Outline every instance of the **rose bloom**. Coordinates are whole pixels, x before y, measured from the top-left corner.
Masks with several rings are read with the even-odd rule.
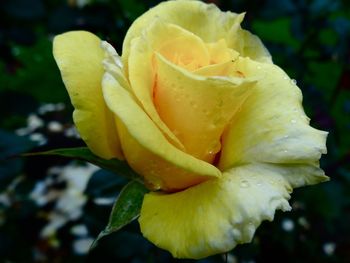
[[[277,209],[287,211],[291,209],[288,200],[293,188],[322,182],[328,179],[319,167],[319,159],[326,151],[325,145],[327,133],[310,127],[302,106],[302,95],[300,90],[284,71],[274,64],[269,53],[258,38],[240,26],[245,15],[221,11],[215,6],[196,1],[178,1],[164,2],[151,9],[136,20],[129,29],[123,43],[121,58],[111,45],[90,33],[82,31],[69,32],[55,37],[53,52],[75,109],[73,117],[81,136],[93,153],[105,159],[117,158],[126,161],[144,180],[151,192],[145,195],[139,220],[142,234],[156,245],[171,252],[174,257],[196,259],[228,251],[240,243],[250,242],[256,229],[263,220],[272,220]]]

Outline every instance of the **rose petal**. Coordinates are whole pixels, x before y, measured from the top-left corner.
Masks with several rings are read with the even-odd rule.
[[[219,41],[211,43],[206,44],[210,57],[210,64],[217,64],[227,62],[235,59],[239,56],[238,52],[232,49],[228,48],[226,41],[224,39],[220,39]]]
[[[190,155],[183,152],[170,144],[158,128],[150,118],[135,101],[130,93],[119,85],[119,83],[108,73],[106,73],[102,82],[104,98],[108,106],[111,110],[118,118],[118,128],[120,135],[123,151],[128,162],[132,168],[146,179],[153,188],[171,191],[183,189],[213,177],[218,177],[222,174],[215,166],[197,159]]]
[[[212,4],[208,5],[199,1],[181,1],[170,1],[164,2],[151,9],[136,20],[129,29],[125,38],[123,45],[123,53],[122,57],[126,68],[128,68],[128,60],[133,39],[142,35],[143,31],[150,26],[155,19],[160,19],[165,22],[177,25],[184,29],[189,31],[201,38],[204,42],[209,43],[215,42],[221,39],[225,39],[229,48],[231,48],[239,52],[242,56],[246,56],[261,62],[271,63],[271,56],[258,37],[253,35],[247,31],[241,29],[240,24],[243,19],[244,14],[239,15],[231,12],[223,12]]]
[[[209,65],[210,59],[210,55],[207,47],[202,40],[192,33],[172,24],[158,24],[157,22],[147,30],[147,39],[153,50],[157,51],[167,59],[175,64],[192,71],[198,68]]]
[[[73,31],[55,37],[53,45],[53,53],[56,61],[61,72],[62,78],[66,87],[75,110],[73,114],[74,121],[81,136],[93,153],[105,159],[116,158],[122,159],[123,156],[113,116],[105,105],[102,93],[101,81],[104,72],[102,64],[104,57],[104,53],[100,46],[101,40],[91,33],[83,31]]]
[[[225,62],[217,64],[210,65],[205,67],[203,67],[192,72],[198,75],[209,77],[213,76],[230,77],[237,77],[241,78],[245,77],[242,72],[238,71],[237,68],[236,64],[234,63],[235,59]]]
[[[237,68],[247,77],[253,76],[259,78],[253,92],[248,98],[241,110],[235,117],[223,137],[223,147],[219,164],[220,169],[224,170],[242,163],[260,162],[275,163],[313,163],[319,160],[322,153],[326,153],[326,141],[327,133],[322,131],[317,130],[309,126],[309,120],[304,113],[302,105],[302,95],[300,90],[290,78],[278,67],[272,64],[266,64],[255,62],[247,58],[239,58],[236,62]]]
[[[191,73],[171,63],[159,54],[156,57],[157,75],[156,84],[154,88],[154,101],[160,116],[167,125],[177,136],[185,146],[186,152],[198,158],[208,162],[212,162],[216,154],[221,149],[220,140],[222,133],[234,114],[238,111],[251,92],[255,82],[251,79],[235,78],[202,77]]]
[[[286,178],[310,176],[310,171],[297,167],[283,167],[265,164],[252,164],[235,168],[225,172],[221,178],[210,180],[180,192],[171,194],[151,193],[145,196],[139,220],[142,232],[145,237],[158,246],[171,252],[174,257],[181,258],[192,258],[197,259],[206,257],[213,254],[226,252],[234,248],[237,244],[250,242],[256,229],[263,220],[272,220],[276,209],[280,209],[284,211],[291,210],[287,200],[292,189]],[[321,174],[320,181],[324,180]]]
[[[129,64],[129,78],[132,89],[136,97],[141,104],[145,111],[159,128],[172,143],[179,148],[183,150],[183,146],[176,136],[175,136],[161,119],[158,114],[153,103],[153,89],[156,73],[153,67],[153,59],[155,51],[166,51],[162,47],[170,46],[171,40],[180,38],[184,41],[192,44],[191,49],[197,49],[201,53],[206,54],[207,58],[203,60],[209,61],[209,55],[203,43],[194,35],[176,26],[164,23],[157,18],[148,28],[144,33],[142,37],[138,37],[133,41],[128,60]],[[169,39],[169,32],[171,32],[171,39]],[[171,53],[166,53],[169,57]]]

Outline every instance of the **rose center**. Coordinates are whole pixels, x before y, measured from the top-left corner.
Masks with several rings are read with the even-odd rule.
[[[237,87],[243,82],[237,79],[237,70],[235,66],[235,61],[240,54],[227,47],[225,40],[207,44],[195,37],[191,38],[186,36],[176,38],[162,45],[154,54],[154,66],[155,77],[153,88],[153,100],[159,115],[164,122],[185,147],[186,152],[204,161],[215,164],[215,160],[221,149],[221,137],[226,127],[247,96],[243,88]]]

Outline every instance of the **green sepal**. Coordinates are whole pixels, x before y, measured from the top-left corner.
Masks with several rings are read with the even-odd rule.
[[[95,155],[86,147],[78,147],[76,148],[66,148],[56,149],[42,152],[26,153],[21,155],[25,157],[32,156],[59,156],[76,159],[88,162],[100,167],[100,168],[111,171],[121,176],[134,180],[142,180],[129,166],[126,162],[116,159],[111,159],[109,160],[103,159]]]
[[[149,191],[143,184],[137,181],[131,181],[124,186],[113,206],[109,219],[108,223],[106,227],[98,236],[94,241],[90,249],[92,249],[96,247],[100,239],[112,233],[117,231],[134,220],[139,216],[143,200],[144,195]]]

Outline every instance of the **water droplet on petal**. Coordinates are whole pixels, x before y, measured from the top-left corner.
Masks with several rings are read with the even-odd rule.
[[[293,119],[292,118],[291,123],[293,123],[293,124],[297,122],[297,121]]]
[[[246,188],[250,186],[248,181],[246,180],[241,180],[240,185],[242,188]]]
[[[217,105],[220,109],[222,107],[224,103],[222,99],[220,99],[217,104]]]
[[[206,109],[207,110],[203,110],[204,115],[209,116],[210,115],[210,111]]]
[[[298,84],[296,83],[298,82],[294,79],[291,79],[291,83],[294,85]]]
[[[215,142],[209,147],[208,154],[211,155],[215,154],[219,152],[221,148],[221,144],[218,140],[217,142]]]
[[[161,180],[155,176],[153,174],[156,172],[151,170],[147,176],[146,181],[145,179],[145,184],[147,188],[153,191],[157,191],[161,189],[162,185],[163,185]]]
[[[198,106],[195,101],[190,101],[190,106],[195,109],[199,107]]]

